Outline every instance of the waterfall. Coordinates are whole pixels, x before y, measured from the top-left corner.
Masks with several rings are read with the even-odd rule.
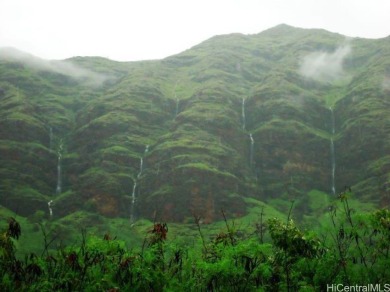
[[[130,222],[134,222],[134,209],[136,198],[136,193],[135,195],[137,184],[137,182],[135,178],[134,182],[132,194],[131,208],[130,213]]]
[[[135,179],[134,182],[132,194],[132,204],[134,204],[136,199],[135,197],[135,193],[137,185],[137,181]]]
[[[56,194],[60,194],[62,191],[62,168],[61,164],[63,148],[63,143],[61,139],[59,145],[57,152],[57,181],[56,190]]]
[[[331,156],[331,186],[332,194],[334,195],[336,194],[335,185],[335,174],[336,166],[335,157],[334,142],[332,137],[331,139],[331,146],[330,144],[331,150],[330,148]]]
[[[143,170],[143,157],[141,157],[140,160],[140,169],[139,167],[140,170],[137,176],[138,179],[141,175]]]
[[[137,175],[137,176],[134,180],[133,188],[131,198],[130,218],[130,222],[133,223],[134,221],[134,208],[136,201],[136,194],[137,184],[137,180],[140,176],[142,171],[140,171]],[[142,168],[142,164],[141,162],[141,166]],[[142,157],[141,160],[142,162]]]
[[[134,180],[134,185],[133,185],[131,206],[130,215],[130,222],[134,222],[134,207],[136,202],[136,198],[137,180],[141,177],[143,170],[143,157],[140,158],[140,163],[139,172]],[[149,145],[146,145],[144,153],[144,156],[149,150]]]
[[[53,211],[52,208],[53,200],[51,200],[48,202],[48,206],[50,217],[54,216],[53,215]]]
[[[333,136],[335,133],[335,119],[333,110],[330,106],[329,108],[331,115],[331,130]]]
[[[249,160],[251,168],[253,165],[254,145],[254,140],[252,135],[250,132],[249,136],[251,144],[250,145],[250,155],[249,159],[250,158]]]
[[[141,175],[143,171],[143,157],[141,157],[140,160],[140,170],[137,176],[138,179]],[[146,145],[144,152],[144,157],[146,154],[149,150],[149,145]]]
[[[335,121],[333,109],[330,106],[329,108],[331,115],[331,133],[330,146],[331,166],[331,190],[333,195],[336,195],[335,180],[336,163],[335,154],[334,140],[335,130]]]
[[[245,132],[246,129],[246,122],[245,107],[245,98],[243,98],[242,101],[242,127]]]

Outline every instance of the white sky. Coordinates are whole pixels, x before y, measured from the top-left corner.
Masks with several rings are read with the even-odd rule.
[[[215,35],[237,32],[248,34],[253,34],[282,23],[304,28],[321,28],[353,37],[380,38],[390,35],[390,0],[224,0],[68,0],[0,0],[0,47],[11,46],[46,59],[62,59],[74,56],[101,56],[116,60],[127,61],[151,59],[160,59],[183,51]]]

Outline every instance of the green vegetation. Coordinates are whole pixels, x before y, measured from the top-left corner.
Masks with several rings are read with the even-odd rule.
[[[18,239],[23,238],[22,225],[11,216],[0,238],[0,269],[2,277],[0,287],[2,291],[22,290],[27,291],[111,290],[196,291],[325,291],[328,285],[335,283],[351,286],[373,283],[384,285],[390,278],[390,274],[387,268],[390,263],[390,212],[385,209],[362,213],[358,213],[349,206],[350,191],[347,189],[339,195],[338,201],[328,213],[328,218],[331,228],[320,232],[302,231],[291,218],[292,204],[286,218],[264,217],[264,206],[257,221],[252,221],[251,229],[244,229],[235,221],[227,220],[223,211],[224,220],[213,233],[201,224],[201,218],[195,216],[194,229],[183,238],[178,231],[178,226],[174,224],[140,222],[139,230],[143,233],[142,245],[129,244],[106,233],[100,237],[82,230],[80,239],[72,245],[55,247],[53,243],[61,233],[61,225],[52,226],[54,233],[47,232],[45,220],[40,223],[43,244],[40,253],[27,252],[25,257],[21,258],[17,248]],[[38,213],[34,220],[42,220]],[[123,233],[124,229],[120,228],[116,231]]]

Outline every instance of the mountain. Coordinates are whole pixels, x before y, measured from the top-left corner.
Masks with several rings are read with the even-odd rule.
[[[218,219],[222,208],[229,216],[238,217],[247,213],[253,199],[274,203],[295,200],[298,212],[302,215],[311,211],[308,202],[309,193],[315,190],[334,198],[346,186],[351,186],[359,200],[389,207],[390,176],[390,38],[372,39],[349,38],[323,30],[294,28],[286,25],[280,25],[255,35],[235,34],[216,36],[179,54],[158,61],[118,62],[98,57],[76,57],[61,61],[47,61],[10,48],[0,49],[0,204],[24,216],[29,216],[40,210],[59,218],[79,210],[96,213],[109,217],[158,218],[167,221],[184,222],[193,216],[200,216],[206,224]]]

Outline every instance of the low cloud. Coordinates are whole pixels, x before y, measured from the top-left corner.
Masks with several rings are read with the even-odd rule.
[[[19,62],[26,66],[39,71],[48,71],[53,72],[71,77],[77,80],[81,81],[90,85],[97,86],[101,84],[108,79],[107,76],[92,71],[78,66],[68,61],[45,60],[24,52],[11,48],[0,48],[0,60],[12,61]]]
[[[331,82],[341,78],[345,76],[345,73],[343,69],[343,62],[345,58],[351,52],[351,48],[349,44],[338,47],[333,53],[325,52],[315,52],[308,55],[303,59],[301,66],[299,70],[300,74],[305,77],[324,82]]]

